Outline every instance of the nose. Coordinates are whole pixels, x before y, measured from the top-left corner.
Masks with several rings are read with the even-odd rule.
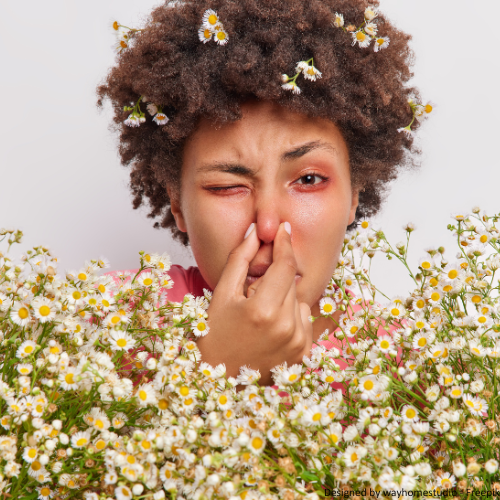
[[[278,193],[273,190],[268,190],[270,191],[258,193],[255,198],[254,209],[254,221],[256,224],[257,235],[263,244],[270,244],[273,242],[280,224],[281,223],[288,220],[286,217],[286,208]]]

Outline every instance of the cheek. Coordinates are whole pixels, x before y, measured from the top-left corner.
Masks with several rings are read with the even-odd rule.
[[[245,204],[241,203],[236,207],[214,196],[199,193],[189,204],[189,209],[185,214],[186,223],[192,252],[202,275],[210,287],[214,288],[226,263],[229,252],[241,242],[241,235],[244,234],[250,222],[251,216],[245,209]]]

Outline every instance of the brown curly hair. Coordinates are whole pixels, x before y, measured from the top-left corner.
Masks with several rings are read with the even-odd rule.
[[[153,227],[171,228],[173,236],[188,246],[188,235],[177,230],[166,188],[169,184],[179,193],[184,144],[203,116],[216,125],[241,119],[241,104],[248,99],[273,101],[289,110],[332,120],[341,130],[349,151],[352,184],[361,190],[356,220],[373,215],[379,210],[387,182],[394,179],[401,168],[415,166],[418,153],[411,138],[396,130],[410,122],[413,115],[407,99],[419,97],[417,89],[405,85],[413,75],[410,69],[413,57],[408,44],[411,37],[397,29],[380,13],[376,19],[379,35],[390,37],[390,46],[378,52],[352,44],[351,34],[331,25],[336,12],[342,13],[347,23],[359,25],[364,21],[364,9],[370,5],[378,7],[378,0],[273,0],[187,0],[183,2],[168,2],[152,11],[143,30],[136,34],[128,47],[118,55],[117,62],[97,89],[99,108],[107,97],[114,107],[114,129],[120,132],[119,152],[123,166],[131,165],[130,182],[134,210],[148,199],[151,209],[148,218],[162,217]],[[149,118],[138,127],[130,127],[122,123],[128,114],[123,108],[136,102],[142,94],[141,110],[145,112],[144,101],[160,104],[170,120],[160,127]],[[228,44],[219,45],[213,41],[202,43],[197,36],[203,15],[208,8],[216,11],[228,35]],[[294,74],[297,62],[311,58],[323,77],[315,81],[298,80],[302,93],[296,94],[282,88],[281,74]]]

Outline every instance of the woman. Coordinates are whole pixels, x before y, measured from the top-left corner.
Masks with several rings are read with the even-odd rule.
[[[418,127],[418,107],[407,102],[418,97],[416,89],[405,86],[411,75],[408,36],[400,32],[364,0],[337,0],[289,1],[251,0],[236,3],[227,0],[172,2],[155,9],[143,31],[130,31],[115,24],[123,43],[118,62],[98,89],[99,105],[108,97],[115,107],[115,121],[120,131],[122,163],[132,165],[131,182],[135,209],[148,199],[152,209],[150,216],[163,218],[154,227],[170,228],[174,236],[192,249],[198,268],[171,268],[175,286],[168,296],[173,301],[188,292],[201,296],[203,287],[214,291],[208,312],[210,333],[197,341],[204,360],[211,364],[225,363],[228,376],[236,376],[242,364],[261,371],[261,384],[271,384],[271,368],[278,364],[299,362],[326,328],[333,329],[336,323],[324,317],[311,324],[309,315],[319,316],[319,300],[336,266],[346,229],[360,219],[375,214],[380,207],[384,185],[395,177],[399,168],[413,164],[412,131]],[[295,68],[296,76],[286,76]],[[153,118],[146,119],[146,108]]]

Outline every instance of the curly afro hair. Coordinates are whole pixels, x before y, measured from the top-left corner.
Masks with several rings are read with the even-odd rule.
[[[276,0],[188,0],[169,2],[155,8],[147,19],[143,30],[136,33],[97,89],[98,108],[109,98],[114,110],[114,123],[111,128],[120,132],[119,152],[123,166],[131,165],[130,185],[135,210],[148,200],[151,210],[147,217],[161,219],[154,227],[170,228],[174,236],[187,247],[188,235],[178,230],[171,212],[167,184],[179,193],[184,144],[202,117],[211,120],[215,125],[242,119],[241,104],[249,99],[274,101],[289,110],[331,120],[341,130],[349,151],[352,184],[361,190],[356,220],[374,215],[380,208],[387,183],[395,178],[400,169],[415,166],[419,151],[414,147],[412,138],[398,132],[398,128],[408,125],[413,116],[408,99],[419,99],[418,90],[406,84],[412,76],[411,67],[413,56],[408,44],[411,37],[397,29],[380,13],[376,19],[379,35],[390,37],[390,45],[381,51],[352,45],[352,34],[332,25],[336,12],[342,13],[347,23],[359,26],[363,23],[365,7],[379,5],[377,0]],[[159,104],[170,119],[165,125],[157,125],[150,117],[138,127],[129,127],[123,123],[128,114],[123,108],[137,101],[143,95],[140,107],[145,113],[147,102]],[[216,11],[228,35],[228,44],[202,43],[197,34],[207,8]],[[323,77],[315,81],[299,80],[302,91],[298,94],[282,88],[282,74],[294,74],[296,63],[311,58]]]

